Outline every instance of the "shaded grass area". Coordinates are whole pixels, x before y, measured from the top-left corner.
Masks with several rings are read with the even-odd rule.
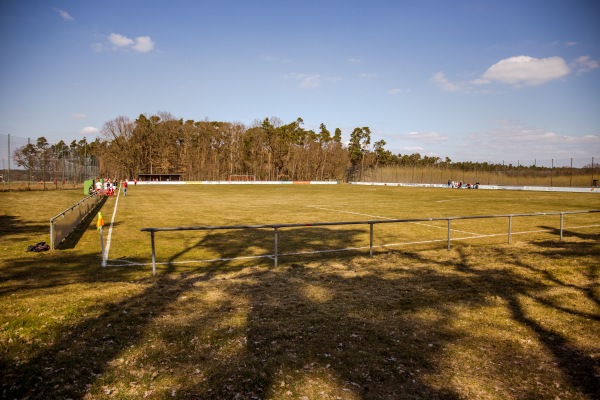
[[[260,238],[249,238],[246,231],[216,232],[162,249],[167,263],[154,278],[146,267],[100,268],[98,233],[91,222],[75,246],[61,251],[33,254],[9,248],[0,258],[0,377],[2,398],[227,398],[456,399],[537,398],[592,399],[600,395],[600,300],[599,273],[600,236],[597,228],[569,230],[564,241],[544,238],[507,244],[456,243],[451,250],[405,248],[365,258],[364,253],[289,258],[276,269],[269,260],[244,260],[182,265],[174,263],[197,248],[209,247],[217,256],[246,254],[250,246],[264,252],[270,247]],[[186,201],[168,199],[153,207],[148,193],[136,188],[120,199],[113,240],[130,249],[127,260],[144,259],[149,238],[136,232],[151,214],[155,223],[173,224],[201,218],[208,221],[220,220],[213,206],[217,194],[223,217],[243,221],[283,217],[256,192],[235,193],[203,192],[205,203],[188,191]],[[341,194],[324,190],[305,193],[288,192],[274,200],[283,208],[302,210],[302,202],[326,201]],[[333,246],[362,241],[364,231],[349,229],[342,234],[319,232]],[[187,214],[158,218],[166,203],[186,203]],[[20,201],[9,214],[34,226],[36,220]],[[0,239],[5,247],[6,237],[26,242],[34,232],[9,232]],[[585,200],[558,198],[563,208],[587,206]],[[250,218],[235,209],[241,200],[255,211]],[[304,233],[286,239],[299,246],[312,238]],[[353,191],[356,209],[373,203]],[[111,198],[102,206],[105,217],[111,214],[117,199]],[[394,209],[382,199],[380,214]],[[349,210],[354,204],[347,198],[339,198]],[[189,210],[204,209],[202,215]]]

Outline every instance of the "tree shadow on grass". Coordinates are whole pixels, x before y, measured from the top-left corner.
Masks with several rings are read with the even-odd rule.
[[[563,238],[578,238],[584,240],[596,240],[596,241],[600,239],[600,234],[596,233],[586,233],[578,231],[572,229],[564,228],[563,231]],[[557,237],[560,237],[560,229],[553,226],[540,226],[541,229],[546,230],[550,232]],[[551,244],[551,241],[546,242]]]
[[[9,397],[33,397],[37,398],[60,397],[81,398],[90,384],[105,371],[120,352],[139,343],[143,330],[184,292],[191,289],[195,283],[209,280],[219,274],[226,266],[229,273],[232,269],[225,261],[213,263],[203,269],[177,274],[173,265],[178,258],[198,246],[221,246],[225,238],[210,236],[189,246],[171,257],[167,267],[157,278],[151,280],[152,284],[138,295],[113,303],[109,301],[104,305],[105,311],[97,317],[88,319],[73,326],[67,326],[53,334],[57,339],[28,359],[15,364],[10,360],[2,358],[1,363],[3,394]],[[77,269],[77,265],[81,265],[81,255],[59,253],[56,260],[63,268],[39,270],[27,260],[11,260],[2,270],[5,282],[3,295],[20,290],[35,290],[81,283],[95,283],[102,274],[97,267]],[[228,255],[235,257],[243,253],[247,247],[247,237],[227,234],[228,248],[237,249]],[[126,274],[121,275],[116,268],[109,279],[122,279]],[[63,265],[72,265],[66,269]]]
[[[535,332],[541,344],[552,353],[560,368],[580,391],[593,397],[597,388],[594,360],[528,315],[521,299],[547,289],[547,284],[510,270],[487,269],[476,264],[477,257],[457,248],[458,258],[441,262],[417,253],[397,253],[380,258],[338,259],[334,264],[314,265],[286,262],[277,268],[261,263],[249,268],[227,261],[257,249],[268,255],[272,249],[271,232],[249,238],[246,232],[212,232],[172,254],[156,278],[143,278],[144,289],[121,301],[103,303],[103,313],[55,333],[56,341],[17,363],[3,357],[0,366],[3,397],[58,398],[83,398],[86,392],[98,397],[113,395],[139,397],[145,393],[158,398],[280,398],[306,395],[361,399],[410,398],[455,399],[465,397],[454,387],[445,352],[459,342],[474,340],[470,333],[455,328],[462,308],[476,309],[489,305],[491,295],[505,300],[514,321]],[[354,230],[341,233],[322,229],[286,236],[284,247],[304,249],[308,240],[328,240],[327,247],[342,248],[363,243],[364,231]],[[222,257],[220,261],[184,269],[175,264],[200,248],[207,248]],[[500,247],[491,251],[512,266],[529,270],[534,267]],[[519,392],[522,398],[540,397],[534,385]],[[497,351],[522,356],[509,344],[498,343]],[[70,279],[87,283],[96,279],[89,271]],[[378,261],[389,263],[387,257],[396,257],[389,267],[377,269]],[[136,386],[141,386],[137,392],[127,392]]]
[[[569,243],[553,241],[535,242],[534,246],[542,247],[537,256],[545,259],[557,257],[574,260],[573,264],[579,267],[577,272],[592,277],[590,285],[577,285],[566,282],[552,272],[552,268],[540,267],[512,254],[510,264],[520,270],[543,277],[538,284],[533,285],[521,277],[506,275],[505,271],[473,269],[469,267],[469,262],[464,254],[460,269],[476,276],[480,281],[479,285],[494,295],[505,300],[514,320],[534,333],[538,341],[552,356],[563,374],[569,378],[569,383],[594,399],[600,397],[600,377],[596,374],[600,367],[600,361],[579,348],[566,337],[537,319],[529,310],[523,299],[531,301],[546,308],[566,315],[594,321],[600,321],[600,315],[583,312],[565,306],[559,299],[552,296],[543,296],[544,292],[557,288],[561,288],[577,292],[597,305],[599,301],[594,292],[593,286],[597,285],[598,264],[593,262],[588,265],[580,265],[583,254],[590,256],[596,254],[598,246],[594,243]],[[506,258],[506,252],[501,247],[494,250],[499,258]],[[511,290],[506,290],[508,284],[512,286]]]
[[[25,222],[20,218],[16,216],[8,215],[0,215],[0,238],[7,236],[26,234],[30,234],[34,233],[37,234],[41,231],[48,228],[48,225],[34,224]]]

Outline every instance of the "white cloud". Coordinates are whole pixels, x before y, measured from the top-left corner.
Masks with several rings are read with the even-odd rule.
[[[562,78],[570,73],[570,69],[565,61],[560,57],[552,57],[540,59],[527,56],[517,56],[504,59],[493,65],[483,74],[482,79],[478,79],[473,83],[481,84],[494,81],[516,86],[531,85],[540,85],[556,79]]]
[[[69,13],[63,10],[55,8],[54,10],[58,13],[63,20],[68,21],[73,21],[74,19]]]
[[[83,128],[79,131],[80,134],[85,136],[92,135],[96,135],[100,132],[98,128],[88,126]]]
[[[582,56],[577,58],[571,65],[576,70],[578,75],[599,68],[600,66],[599,62],[590,58],[592,57],[585,55],[587,56]]]
[[[361,73],[360,72],[359,77],[364,78],[374,78],[378,75],[375,73]]]
[[[109,42],[116,48],[129,49],[133,50],[137,52],[145,53],[149,52],[154,49],[155,44],[149,36],[140,36],[132,39],[124,35],[119,34],[115,33],[111,33],[108,37]],[[100,49],[97,44],[94,45],[96,50]]]
[[[110,43],[117,47],[127,47],[131,46],[135,43],[134,40],[127,37],[126,36],[114,33],[111,33],[108,38]]]
[[[421,132],[415,131],[403,136],[405,139],[412,140],[428,144],[433,144],[443,142],[448,140],[448,136],[441,134],[437,132]]]
[[[525,126],[505,121],[498,127],[487,131],[470,134],[466,139],[464,159],[482,158],[477,155],[488,155],[493,154],[495,159],[487,161],[512,160],[516,163],[519,159],[522,164],[524,160],[530,161],[543,159],[570,158],[585,157],[589,149],[600,148],[600,135],[572,135],[562,134],[538,128]]]
[[[432,82],[437,86],[444,91],[446,91],[453,92],[458,91],[461,89],[460,85],[453,83],[449,81],[448,80],[443,72],[437,72],[431,79]]]
[[[299,85],[302,88],[316,88],[320,87],[320,75],[317,74],[304,77],[301,81]]]
[[[356,64],[362,63],[362,60],[361,59],[353,58],[348,58],[347,60],[349,63]]]
[[[597,61],[593,60],[588,56],[583,56],[576,59],[569,67],[563,58],[559,57],[550,57],[540,59],[528,56],[517,56],[501,60],[487,69],[483,75],[470,81],[456,82],[450,82],[442,71],[437,73],[430,80],[442,90],[453,92],[471,89],[496,82],[517,87],[541,85],[564,77],[571,73],[571,67],[579,74],[592,70],[600,66]]]
[[[421,153],[424,149],[423,147],[415,146],[405,146],[400,149],[408,154]]]
[[[140,36],[142,37],[137,37],[135,40],[135,45],[132,46],[133,49],[138,52],[146,53],[150,51],[154,48],[155,43],[153,42],[149,36]]]
[[[74,113],[71,115],[71,119],[80,120],[86,119],[87,117],[87,115],[80,113]]]
[[[321,77],[319,74],[314,74],[310,75],[299,73],[292,73],[285,76],[286,79],[290,79],[298,81],[298,87],[305,89],[309,89],[316,88],[320,87]]]

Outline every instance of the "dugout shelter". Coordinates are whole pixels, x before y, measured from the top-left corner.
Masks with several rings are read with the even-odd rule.
[[[139,174],[138,177],[138,181],[180,181],[181,179],[181,174]]]

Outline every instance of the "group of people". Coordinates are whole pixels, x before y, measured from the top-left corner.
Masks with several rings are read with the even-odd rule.
[[[119,180],[103,179],[97,179],[94,183],[89,189],[89,194],[99,194],[109,196],[113,196],[118,188],[119,184]],[[127,194],[128,180],[123,180],[122,185],[123,195],[126,196]],[[134,185],[137,185],[137,181],[138,180],[134,179]]]
[[[118,186],[118,181],[113,181],[110,179],[104,179],[104,184],[101,180],[97,180],[95,183],[96,192],[100,194],[103,194],[108,196],[112,196]]]
[[[463,181],[455,182],[457,181],[448,180],[448,188],[459,188],[474,189],[478,189],[480,184],[479,182],[474,183],[476,184],[466,183],[461,182]]]

